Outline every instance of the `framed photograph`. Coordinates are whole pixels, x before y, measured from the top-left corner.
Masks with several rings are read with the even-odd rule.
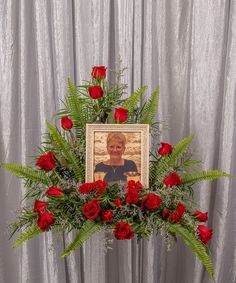
[[[140,181],[144,187],[148,187],[149,175],[149,125],[143,124],[86,124],[86,182],[93,182],[99,180],[107,181],[109,183],[125,184],[130,180]]]

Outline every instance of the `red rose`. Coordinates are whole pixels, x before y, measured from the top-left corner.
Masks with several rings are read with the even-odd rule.
[[[206,222],[208,219],[208,212],[204,213],[200,211],[196,211],[194,215],[198,221],[202,222]]]
[[[125,200],[126,202],[131,204],[135,204],[137,203],[139,199],[139,195],[138,191],[134,188],[130,188],[129,187],[128,192],[126,195]]]
[[[186,209],[183,204],[179,202],[176,208],[176,211],[170,214],[169,218],[171,222],[180,223],[183,217],[183,215],[186,211]]]
[[[161,142],[161,146],[159,150],[158,151],[159,154],[162,155],[169,155],[171,154],[173,149],[172,145],[169,145],[171,144]]]
[[[85,183],[81,184],[78,190],[80,193],[84,194],[88,194],[95,190],[96,190],[96,184],[94,183]]]
[[[64,195],[64,192],[62,188],[56,187],[50,187],[46,192],[47,195],[50,196],[58,197]]]
[[[105,181],[97,180],[95,183],[96,189],[97,191],[96,196],[100,196],[104,193],[105,193],[108,186],[108,183]]]
[[[180,223],[182,219],[182,215],[178,214],[175,210],[175,212],[171,213],[169,217],[170,221],[176,223]]]
[[[99,79],[106,78],[106,68],[103,66],[94,66],[92,70],[92,74],[91,74],[94,79]]]
[[[39,213],[43,213],[46,209],[48,205],[46,202],[38,200],[35,200],[34,207],[34,212]]]
[[[120,123],[122,123],[126,121],[128,117],[128,110],[124,108],[116,108],[115,111],[114,115],[114,119]]]
[[[183,184],[183,182],[180,178],[178,174],[175,172],[172,173],[163,180],[163,182],[165,185],[170,187],[179,185]]]
[[[198,230],[198,234],[201,241],[205,244],[209,243],[208,242],[212,237],[213,233],[213,229],[207,227],[203,225],[199,225],[197,229]]]
[[[113,202],[116,207],[120,207],[122,204],[122,200],[119,198],[118,198]]]
[[[186,211],[186,209],[183,204],[179,202],[176,208],[176,213],[180,216],[182,217],[183,215]]]
[[[55,160],[55,156],[53,152],[49,152],[45,154],[44,154],[38,158],[36,165],[40,167],[40,169],[42,169],[46,171],[49,171],[53,169],[54,167],[55,169],[56,164]]]
[[[114,237],[115,235],[116,239],[121,240],[130,239],[134,236],[134,232],[131,229],[130,225],[126,222],[119,222],[121,223],[117,223],[114,229]]]
[[[103,210],[101,216],[101,221],[104,222],[112,222],[113,218],[112,217],[112,210]]]
[[[171,210],[165,209],[162,213],[162,217],[165,219],[169,217],[170,211]]]
[[[54,223],[54,214],[50,212],[44,212],[43,214],[39,215],[39,217],[37,223],[38,227],[43,231],[47,231],[46,230],[50,225]]]
[[[88,88],[89,93],[90,97],[94,99],[98,99],[102,97],[103,95],[103,90],[101,86],[97,85],[93,86],[92,86]]]
[[[143,188],[141,183],[139,181],[135,182],[134,180],[132,180],[128,181],[128,185],[127,183],[128,188],[135,188],[137,190],[141,190]]]
[[[133,180],[129,180],[131,181],[128,181],[127,185],[130,189],[130,187],[134,187],[135,189],[136,182]]]
[[[154,194],[148,194],[142,199],[141,208],[143,210],[154,211],[156,209],[160,206],[161,202],[161,198],[158,196]]]
[[[90,219],[95,219],[98,215],[100,211],[100,202],[97,200],[92,200],[86,204],[83,205],[83,212],[86,217]]]
[[[73,121],[67,116],[63,116],[65,117],[62,117],[61,121],[61,125],[64,130],[68,130],[72,128],[73,126]]]

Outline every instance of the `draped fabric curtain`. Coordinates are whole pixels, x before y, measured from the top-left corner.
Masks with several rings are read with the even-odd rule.
[[[236,279],[236,208],[236,184],[235,180],[236,152],[236,112],[236,2],[231,0],[39,0],[0,0],[0,162],[31,164],[36,150],[42,141],[42,134],[46,132],[45,120],[54,121],[53,115],[60,109],[66,90],[68,76],[77,84],[89,78],[92,66],[97,65],[104,65],[111,69],[128,67],[122,80],[128,84],[127,96],[142,85],[148,85],[147,99],[156,85],[160,85],[161,95],[156,120],[169,125],[161,134],[160,139],[174,144],[187,135],[195,133],[193,148],[196,157],[205,161],[200,167],[222,170],[231,173],[234,177],[211,183],[207,182],[195,187],[194,196],[203,211],[210,211],[208,225],[214,229],[214,236],[209,245],[213,259],[217,283],[233,283]],[[0,194],[0,282],[13,283],[19,282],[42,283],[156,283],[191,282],[195,283],[210,282],[208,274],[180,239],[171,251],[167,251],[165,245],[159,236],[153,238],[148,241],[114,241],[111,249],[105,253],[104,234],[95,235],[84,247],[64,260],[60,256],[62,249],[72,239],[73,235],[67,237],[49,232],[29,241],[20,248],[12,249],[8,240],[7,225],[15,220],[15,212],[23,206],[25,201],[21,202],[25,189],[17,178],[0,169],[1,190]]]

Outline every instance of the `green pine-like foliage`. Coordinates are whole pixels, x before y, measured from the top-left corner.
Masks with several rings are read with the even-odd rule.
[[[206,251],[206,248],[204,244],[202,244],[200,240],[196,239],[195,235],[187,230],[187,229],[178,224],[174,224],[169,227],[170,232],[175,233],[181,237],[184,241],[186,244],[192,251],[200,261],[205,267],[209,274],[212,279],[214,280],[214,275],[212,262],[210,257]]]
[[[83,245],[85,241],[86,241],[94,234],[98,232],[101,228],[101,224],[95,222],[89,219],[88,219],[77,233],[72,243],[63,251],[62,256],[63,257],[67,256],[72,252]]]
[[[51,180],[50,179],[45,172],[45,171],[34,169],[20,164],[12,163],[8,164],[0,163],[0,167],[1,167],[7,170],[13,174],[21,178],[28,180],[28,179],[37,184],[38,183],[43,184],[48,186],[51,184]]]

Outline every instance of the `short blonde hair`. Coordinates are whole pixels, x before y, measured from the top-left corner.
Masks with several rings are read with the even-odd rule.
[[[124,134],[120,132],[112,132],[108,134],[107,139],[107,145],[108,145],[110,141],[114,140],[119,142],[123,145],[121,146],[125,146],[126,142],[126,138]]]

